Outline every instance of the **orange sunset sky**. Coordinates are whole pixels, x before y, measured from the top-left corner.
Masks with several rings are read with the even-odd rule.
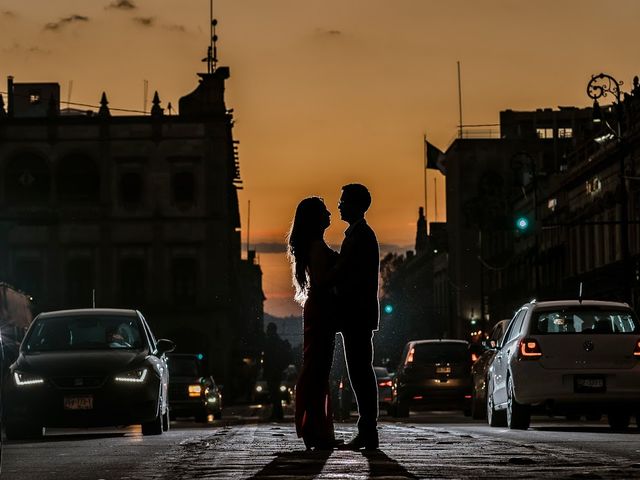
[[[246,238],[247,204],[251,200],[250,244],[257,248],[264,273],[265,311],[277,315],[298,314],[300,308],[293,303],[288,268],[283,255],[284,237],[297,202],[307,195],[321,195],[335,216],[327,234],[329,243],[339,245],[345,226],[335,209],[342,184],[358,181],[369,186],[374,199],[368,218],[385,249],[405,250],[413,247],[418,207],[424,204],[422,134],[444,150],[455,137],[458,115],[456,60],[461,62],[464,124],[497,124],[499,111],[590,104],[585,89],[590,76],[603,70],[630,85],[633,75],[640,72],[637,31],[640,18],[640,1],[634,0],[321,0],[216,0],[214,10],[219,22],[219,64],[231,67],[226,99],[236,118],[235,136],[240,142],[241,171],[245,188],[240,194],[244,242]],[[66,101],[72,80],[71,102],[97,104],[104,89],[112,107],[142,109],[144,79],[149,83],[149,100],[156,89],[165,107],[168,101],[177,107],[179,97],[194,89],[208,43],[209,0],[0,0],[0,78],[14,74],[16,82],[49,81],[60,82],[62,99]],[[430,172],[428,218],[434,220],[434,183],[438,189],[438,220],[444,220],[444,177]]]

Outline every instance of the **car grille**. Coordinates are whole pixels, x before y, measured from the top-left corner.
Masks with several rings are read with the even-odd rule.
[[[92,388],[101,387],[105,382],[105,377],[89,376],[74,376],[70,377],[60,377],[52,378],[51,381],[56,387],[64,389],[73,389]]]

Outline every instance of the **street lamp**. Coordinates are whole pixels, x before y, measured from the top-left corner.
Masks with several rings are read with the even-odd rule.
[[[587,95],[594,100],[594,123],[602,121],[607,128],[617,141],[618,147],[617,152],[619,157],[620,199],[621,256],[622,264],[624,297],[627,302],[631,302],[632,298],[630,286],[629,263],[630,258],[628,228],[629,221],[628,204],[628,193],[625,175],[626,166],[625,161],[626,150],[627,146],[622,132],[623,114],[623,108],[621,87],[624,83],[605,73],[601,73],[593,76],[587,84]],[[609,94],[613,95],[615,101],[613,106],[616,122],[615,129],[610,125],[600,108],[598,100],[607,96]]]

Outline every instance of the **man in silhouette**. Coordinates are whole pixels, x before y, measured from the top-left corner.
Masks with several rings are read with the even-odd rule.
[[[271,420],[283,420],[282,395],[280,389],[283,371],[288,366],[291,359],[291,349],[289,343],[278,336],[276,323],[270,322],[267,327],[264,347],[263,362],[263,375],[266,382],[272,406]]]
[[[358,434],[343,448],[357,450],[363,448],[370,450],[377,449],[379,444],[377,428],[378,406],[378,390],[373,365],[373,332],[378,329],[379,315],[378,287],[379,267],[379,247],[375,234],[364,218],[371,203],[371,197],[367,188],[360,184],[349,184],[342,187],[342,192],[338,207],[342,219],[349,224],[341,247],[339,259],[335,269],[334,281],[338,298],[339,316],[339,329],[342,335],[348,373],[358,407]]]

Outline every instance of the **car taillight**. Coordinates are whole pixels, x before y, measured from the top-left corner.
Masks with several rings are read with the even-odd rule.
[[[637,340],[634,348],[633,355],[636,357],[640,357],[640,340]]]
[[[391,387],[392,385],[392,381],[390,380],[386,380],[388,381],[383,381],[378,384],[381,387]]]
[[[415,348],[411,348],[411,350],[410,350],[405,363],[407,365],[413,363],[414,360]]]
[[[478,360],[479,356],[475,353],[472,353],[471,355],[471,359],[472,363],[474,363]]]
[[[188,391],[189,397],[198,397],[200,396],[202,391],[202,387],[199,385],[189,385],[188,387]]]
[[[520,341],[518,358],[522,360],[534,360],[542,356],[542,352],[538,342],[534,339],[529,339],[525,338]]]

